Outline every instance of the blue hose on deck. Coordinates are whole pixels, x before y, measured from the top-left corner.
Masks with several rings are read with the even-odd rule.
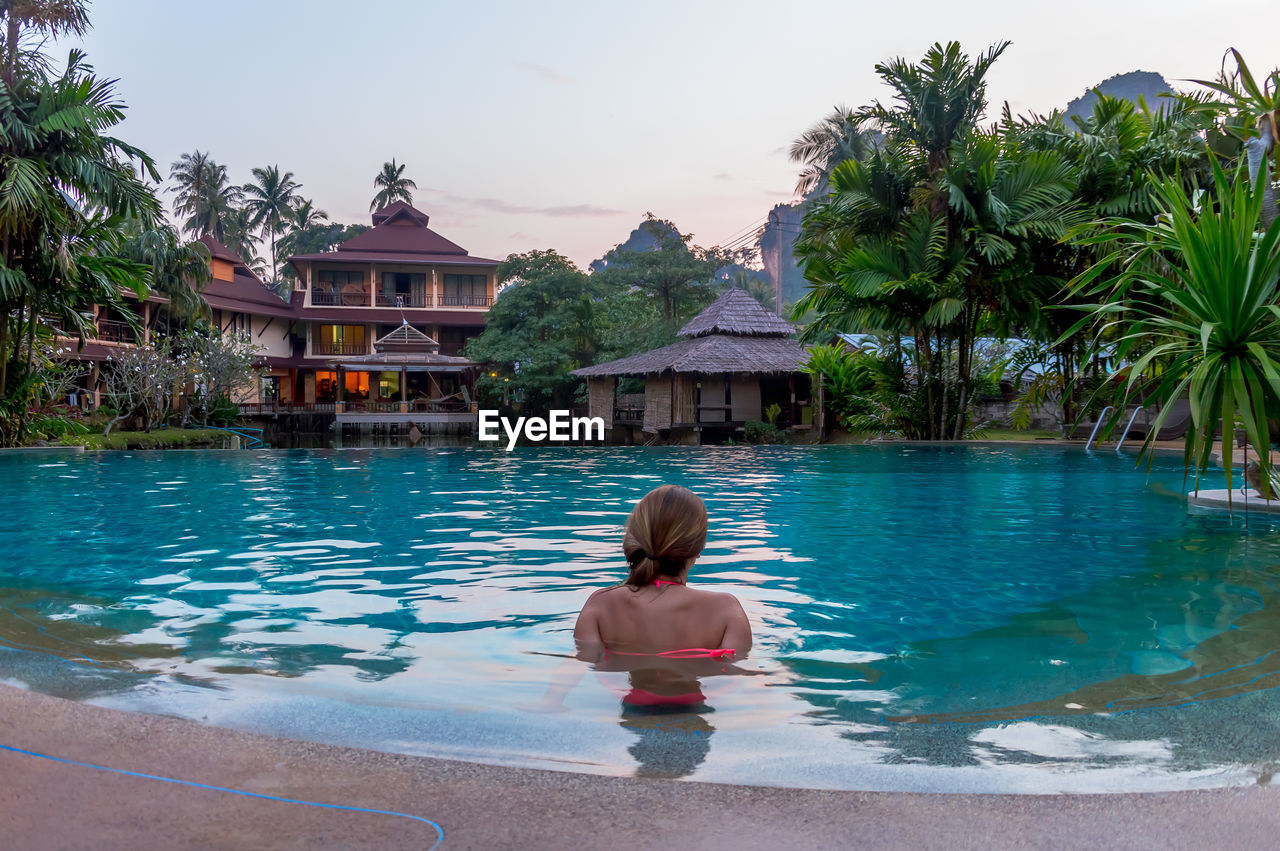
[[[0,750],[38,758],[69,765],[94,769],[129,776],[159,781],[271,801],[303,805],[334,810],[390,816],[408,819],[424,823],[435,830],[437,838],[430,848],[435,849],[444,839],[443,829],[435,822],[423,817],[399,812],[343,805],[329,804],[274,796],[132,771],[76,761],[6,745],[0,743]]]

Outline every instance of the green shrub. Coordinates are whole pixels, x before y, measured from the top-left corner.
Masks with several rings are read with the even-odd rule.
[[[240,413],[238,405],[225,395],[221,394],[210,400],[208,418],[210,424],[222,427],[233,425],[239,420]]]
[[[785,435],[784,431],[771,423],[759,421],[749,421],[744,424],[743,438],[746,443],[753,444],[772,444],[785,442]]]

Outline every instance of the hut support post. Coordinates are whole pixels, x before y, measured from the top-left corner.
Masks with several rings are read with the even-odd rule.
[[[817,410],[815,419],[818,433],[818,439],[822,440],[824,436],[825,424],[825,410],[824,387],[823,376],[820,374],[816,377],[818,382],[817,393]]]

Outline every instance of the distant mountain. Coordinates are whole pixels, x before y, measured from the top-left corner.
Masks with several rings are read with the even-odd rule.
[[[1162,75],[1158,73],[1139,70],[1113,76],[1093,87],[1109,96],[1126,99],[1137,104],[1140,98],[1144,99],[1148,107],[1154,111],[1159,110],[1162,105],[1161,94],[1174,91]],[[1081,96],[1071,101],[1065,111],[1067,117],[1076,116],[1084,118],[1090,115],[1097,96],[1092,88]]]
[[[679,237],[678,231],[665,221],[657,219],[645,219],[633,230],[625,241],[615,246],[615,250],[622,251],[649,251],[658,249],[663,240],[672,237]],[[589,269],[593,272],[602,272],[608,265],[608,261],[602,257],[591,262]]]
[[[792,204],[778,204],[771,210],[757,243],[765,272],[777,293],[780,289],[782,305],[788,305],[798,301],[804,292],[805,281],[794,254],[794,244],[800,232],[804,211],[802,203]]]

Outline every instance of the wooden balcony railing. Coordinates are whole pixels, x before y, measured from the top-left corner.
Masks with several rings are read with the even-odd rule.
[[[137,336],[128,323],[115,320],[98,320],[97,325],[98,339],[104,341],[137,344]]]
[[[376,297],[376,306],[383,307],[425,308],[432,305],[432,295],[427,293],[393,293],[377,292]]]
[[[492,306],[492,298],[487,296],[465,295],[442,295],[440,301],[441,306],[484,307]]]
[[[349,306],[360,307],[369,306],[369,299],[368,294],[364,292],[313,290],[311,294],[311,305],[316,306]]]
[[[343,341],[334,342],[328,341],[316,342],[313,347],[314,353],[320,355],[363,355],[369,353],[368,344],[363,341]]]

